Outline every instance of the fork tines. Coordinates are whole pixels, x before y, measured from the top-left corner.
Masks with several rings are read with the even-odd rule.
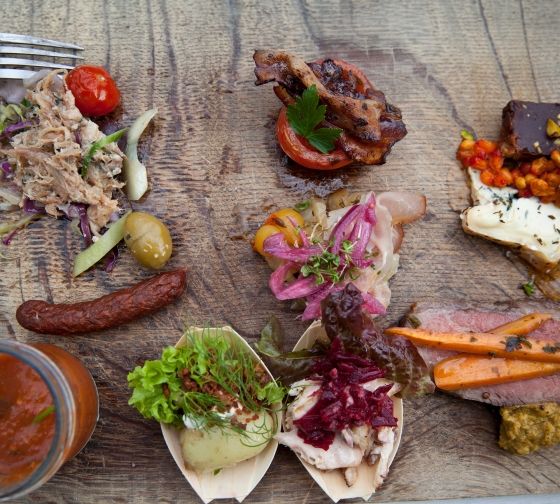
[[[84,58],[76,54],[84,48],[73,44],[25,35],[4,33],[0,33],[0,78],[11,79],[25,79],[34,74],[37,68],[68,69],[73,68],[77,61]],[[12,57],[8,55],[16,55],[31,56],[36,59]],[[62,63],[58,60],[69,60],[73,60]],[[48,49],[37,48],[33,46],[43,47]]]

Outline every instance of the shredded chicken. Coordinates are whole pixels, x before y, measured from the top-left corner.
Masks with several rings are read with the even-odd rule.
[[[111,215],[119,210],[118,203],[113,197],[114,191],[125,185],[114,177],[121,173],[124,155],[115,143],[108,145],[94,154],[85,177],[81,176],[80,171],[84,157],[93,143],[104,137],[96,124],[83,116],[75,105],[74,97],[65,85],[64,72],[55,71],[50,73],[36,85],[35,89],[28,92],[26,97],[34,107],[34,126],[12,137],[11,148],[0,151],[16,169],[14,182],[23,192],[22,197],[44,204],[47,213],[54,216],[61,215],[58,206],[73,203],[82,203],[88,205],[88,215],[92,232],[97,234],[109,221]]]
[[[369,425],[352,426],[336,433],[333,442],[327,450],[315,447],[305,442],[298,434],[298,429],[294,423],[297,419],[301,418],[316,404],[321,386],[319,380],[305,379],[292,384],[288,394],[296,397],[289,405],[285,414],[283,432],[278,433],[275,437],[278,442],[290,448],[305,461],[322,470],[329,470],[340,469],[349,488],[355,483],[358,477],[357,467],[365,460],[370,466],[379,462],[375,477],[375,488],[379,487],[388,473],[390,458],[396,442],[395,427],[389,427],[373,428]],[[383,386],[393,382],[381,378],[373,380],[362,385],[365,390],[374,391]],[[393,396],[400,388],[398,384],[393,383],[393,387],[388,394]]]

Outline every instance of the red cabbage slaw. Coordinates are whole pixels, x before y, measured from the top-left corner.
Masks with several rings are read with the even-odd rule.
[[[276,298],[282,300],[305,298],[307,305],[302,316],[302,320],[318,319],[321,315],[321,301],[331,293],[341,290],[347,284],[352,282],[352,274],[359,276],[360,270],[373,266],[373,260],[367,247],[376,223],[375,205],[376,206],[375,196],[371,192],[364,203],[353,205],[334,226],[326,243],[321,244],[313,243],[304,231],[299,229],[301,247],[291,247],[281,232],[268,237],[263,244],[264,252],[273,257],[285,261],[270,275],[269,286]],[[372,314],[384,314],[386,310],[383,304],[368,292],[362,292],[364,298],[363,309]],[[329,262],[333,270],[327,275],[320,276],[309,274],[313,270],[310,266],[324,259]],[[290,276],[296,276],[295,281],[287,282]],[[296,227],[296,223],[291,223]]]
[[[328,450],[336,434],[347,428],[368,425],[373,428],[396,427],[398,422],[393,413],[393,402],[389,394],[394,384],[383,385],[371,392],[362,386],[370,381],[385,377],[385,372],[370,360],[345,351],[340,338],[335,338],[332,342],[328,353],[315,364],[310,380],[317,380],[321,382],[317,402],[303,416],[293,422],[298,429],[297,434],[306,443],[324,450]]]

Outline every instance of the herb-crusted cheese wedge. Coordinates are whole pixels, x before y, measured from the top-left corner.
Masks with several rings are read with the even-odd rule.
[[[471,234],[480,236],[502,244],[521,249],[522,255],[539,269],[545,271],[555,267],[560,260],[560,208],[551,203],[541,203],[537,197],[517,198],[517,190],[508,187],[500,188],[488,186],[481,182],[479,170],[468,169],[469,182],[471,187],[471,194],[474,205],[464,211],[461,216],[464,230]]]

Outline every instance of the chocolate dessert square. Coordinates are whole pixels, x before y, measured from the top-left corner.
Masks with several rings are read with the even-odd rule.
[[[557,123],[560,121],[560,103],[539,103],[524,101],[512,100],[504,107],[502,115],[502,141],[508,146],[508,154],[517,159],[526,159],[538,157],[544,155],[548,156],[555,149],[560,150],[560,139],[547,136],[546,129],[547,120],[550,119]]]

